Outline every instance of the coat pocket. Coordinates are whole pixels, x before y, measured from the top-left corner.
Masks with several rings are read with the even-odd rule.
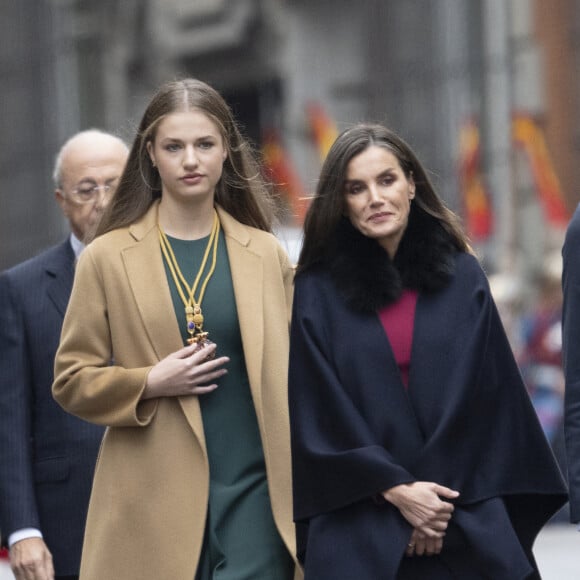
[[[62,481],[67,479],[70,471],[70,466],[69,459],[65,457],[56,457],[54,458],[48,458],[35,462],[34,467],[34,477],[36,483],[46,483]]]

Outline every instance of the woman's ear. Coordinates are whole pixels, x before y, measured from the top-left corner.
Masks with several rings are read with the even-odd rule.
[[[152,143],[151,141],[147,141],[146,148],[150,158],[153,167],[156,167],[156,164],[153,152],[153,148]]]

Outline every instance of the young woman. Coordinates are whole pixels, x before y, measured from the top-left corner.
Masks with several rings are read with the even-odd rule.
[[[293,273],[287,257],[271,233],[272,213],[267,193],[247,143],[243,140],[226,103],[216,91],[198,80],[185,80],[166,84],[155,95],[143,115],[122,180],[94,239],[81,257],[57,355],[53,395],[65,409],[89,421],[108,426],[97,465],[83,549],[81,577],[86,580],[109,578],[193,580],[292,579],[295,573],[286,382],[289,312]]]
[[[296,278],[291,337],[289,381],[295,509],[300,552],[307,580],[394,579],[510,580],[539,577],[531,549],[538,530],[567,499],[564,483],[532,408],[497,313],[485,275],[471,251],[453,213],[446,208],[433,189],[419,160],[400,138],[380,125],[358,125],[340,134],[327,156],[305,226],[305,236]]]

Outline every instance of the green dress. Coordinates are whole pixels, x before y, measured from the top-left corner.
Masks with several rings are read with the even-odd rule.
[[[293,576],[293,562],[274,524],[268,489],[262,444],[247,375],[228,258],[223,232],[221,231],[215,272],[208,283],[202,303],[204,330],[209,332],[208,338],[217,344],[217,356],[227,356],[231,359],[227,365],[228,373],[218,380],[218,389],[199,397],[209,460],[210,474],[209,508],[203,549],[195,580],[290,580]],[[198,272],[209,237],[191,242],[168,237],[181,271],[190,286]],[[187,337],[184,307],[166,263],[165,265],[175,311],[184,342]],[[205,277],[206,269],[199,283],[199,289]],[[196,490],[192,490],[192,501],[196,501],[194,495]],[[208,266],[212,263],[210,251]]]

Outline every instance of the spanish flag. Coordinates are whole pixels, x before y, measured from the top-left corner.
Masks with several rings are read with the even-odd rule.
[[[566,227],[570,218],[569,212],[566,206],[559,181],[554,169],[544,136],[543,132],[535,119],[529,114],[518,113],[513,116],[512,127],[512,135],[514,144],[523,150],[527,157],[534,180],[541,205],[548,223],[558,227]]]
[[[271,129],[264,132],[262,140],[262,152],[265,175],[271,181],[278,192],[284,196],[290,207],[295,220],[298,225],[302,225],[308,206],[308,199],[300,179],[277,131]]]
[[[319,103],[311,102],[306,105],[306,111],[308,122],[312,137],[318,151],[321,162],[324,161],[329,150],[338,135],[338,130],[333,120],[329,117],[324,109]]]
[[[465,225],[469,236],[475,241],[485,241],[490,235],[493,228],[493,215],[489,193],[484,184],[481,171],[481,154],[479,128],[472,118],[463,125],[460,132],[459,149],[459,163],[460,185],[462,195]]]

